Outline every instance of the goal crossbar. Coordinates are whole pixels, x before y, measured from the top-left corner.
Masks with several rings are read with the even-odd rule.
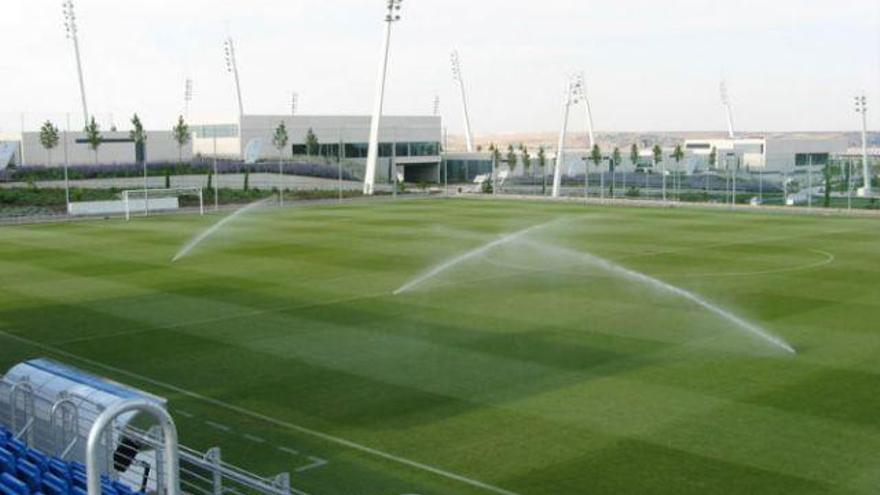
[[[178,199],[183,196],[197,196],[199,201],[199,211],[200,215],[204,215],[204,197],[202,187],[192,186],[194,187],[187,187],[144,189],[134,189],[122,191],[122,200],[124,205],[125,219],[130,220],[133,209],[142,209],[144,216],[149,216],[151,211],[160,210],[175,209],[179,208],[179,203],[172,204],[163,204],[159,202],[165,198],[171,198]]]

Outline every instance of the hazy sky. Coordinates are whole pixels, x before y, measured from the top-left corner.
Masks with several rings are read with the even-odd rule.
[[[853,130],[859,126],[852,104],[852,94],[867,89],[871,106],[871,127],[880,128],[880,8],[878,0],[404,0],[403,20],[395,26],[386,111],[395,114],[431,114],[435,93],[441,97],[441,109],[451,133],[461,133],[461,110],[449,70],[449,53],[454,47],[460,51],[470,99],[474,132],[556,131],[561,117],[561,95],[566,72],[585,71],[598,131],[721,130],[725,124],[719,101],[719,80],[726,77],[732,95],[737,127],[743,130]],[[292,91],[300,93],[300,114],[368,114],[372,107],[381,40],[385,0],[76,0],[89,109],[106,125],[111,112],[121,129],[134,111],[141,113],[149,129],[169,128],[183,106],[184,81],[189,76],[196,83],[191,120],[232,120],[236,114],[232,82],[224,67],[222,41],[227,31],[236,38],[246,113],[289,113]],[[48,117],[59,120],[70,111],[78,128],[82,119],[72,50],[64,35],[60,0],[4,0],[0,20],[0,132],[16,131],[23,111],[29,128]]]

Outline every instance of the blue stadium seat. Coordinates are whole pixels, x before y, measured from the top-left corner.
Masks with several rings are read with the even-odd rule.
[[[27,484],[8,473],[3,473],[0,477],[0,484],[11,490],[14,494],[19,495],[30,495],[30,490],[27,485]]]
[[[41,483],[41,475],[40,470],[36,465],[25,459],[20,458],[18,462],[16,472],[18,479],[26,483],[31,491],[38,491]]]
[[[5,473],[7,472],[14,475],[15,471],[15,459],[14,455],[10,452],[0,447],[0,473]]]

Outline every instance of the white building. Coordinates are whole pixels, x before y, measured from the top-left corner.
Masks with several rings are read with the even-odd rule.
[[[171,131],[148,131],[143,153],[138,153],[136,146],[128,131],[112,132],[101,131],[101,144],[98,148],[97,163],[103,165],[139,163],[143,158],[149,163],[177,163],[182,152],[183,162],[192,159],[192,141],[179,149]],[[23,137],[23,153],[15,159],[15,165],[59,167],[65,164],[65,148],[70,165],[88,165],[96,163],[95,154],[87,141],[85,133],[81,131],[67,134],[60,132],[58,146],[52,150],[51,154],[40,144],[40,132],[24,132]]]
[[[684,147],[686,152],[689,170],[705,170],[709,168],[710,156],[714,149],[716,153],[715,169],[724,169],[736,167],[742,170],[772,173],[787,173],[800,170],[811,165],[815,167],[824,167],[832,157],[846,152],[848,144],[845,138],[830,139],[786,138],[772,138],[715,139],[698,139],[685,141]]]
[[[195,153],[209,156],[214,154],[216,136],[218,156],[235,156],[250,163],[278,159],[279,155],[287,157],[312,155],[362,165],[366,163],[371,120],[370,116],[301,116],[279,115],[243,115],[240,126],[232,124],[193,126]],[[378,181],[389,180],[392,160],[396,163],[407,182],[439,181],[442,127],[440,116],[383,116],[380,129]],[[290,139],[285,149],[279,151],[273,144],[273,135],[282,122]],[[310,130],[317,140],[317,149],[307,149],[307,138]]]

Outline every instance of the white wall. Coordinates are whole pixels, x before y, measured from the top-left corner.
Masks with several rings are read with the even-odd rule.
[[[243,150],[254,140],[262,140],[259,159],[275,159],[279,153],[272,145],[272,137],[280,122],[284,122],[289,136],[289,146],[304,143],[308,130],[312,129],[320,143],[368,143],[371,117],[367,116],[296,116],[244,115],[241,121],[241,145]],[[380,142],[442,142],[442,125],[440,116],[383,116],[380,129]]]
[[[102,138],[106,140],[98,149],[98,164],[103,165],[136,163],[134,142],[109,142],[113,140],[129,140],[129,132],[101,132]],[[56,167],[64,165],[65,133],[61,132],[59,146],[52,150],[51,162],[48,161],[48,152],[41,146],[39,132],[25,132],[24,137],[24,158],[26,166],[45,165]],[[179,157],[177,144],[171,131],[147,131],[146,156],[148,163],[167,162],[177,162]],[[70,165],[90,165],[95,163],[94,154],[88,144],[84,142],[85,132],[71,132],[66,138]],[[183,147],[183,161],[189,161],[193,155],[192,141]]]

